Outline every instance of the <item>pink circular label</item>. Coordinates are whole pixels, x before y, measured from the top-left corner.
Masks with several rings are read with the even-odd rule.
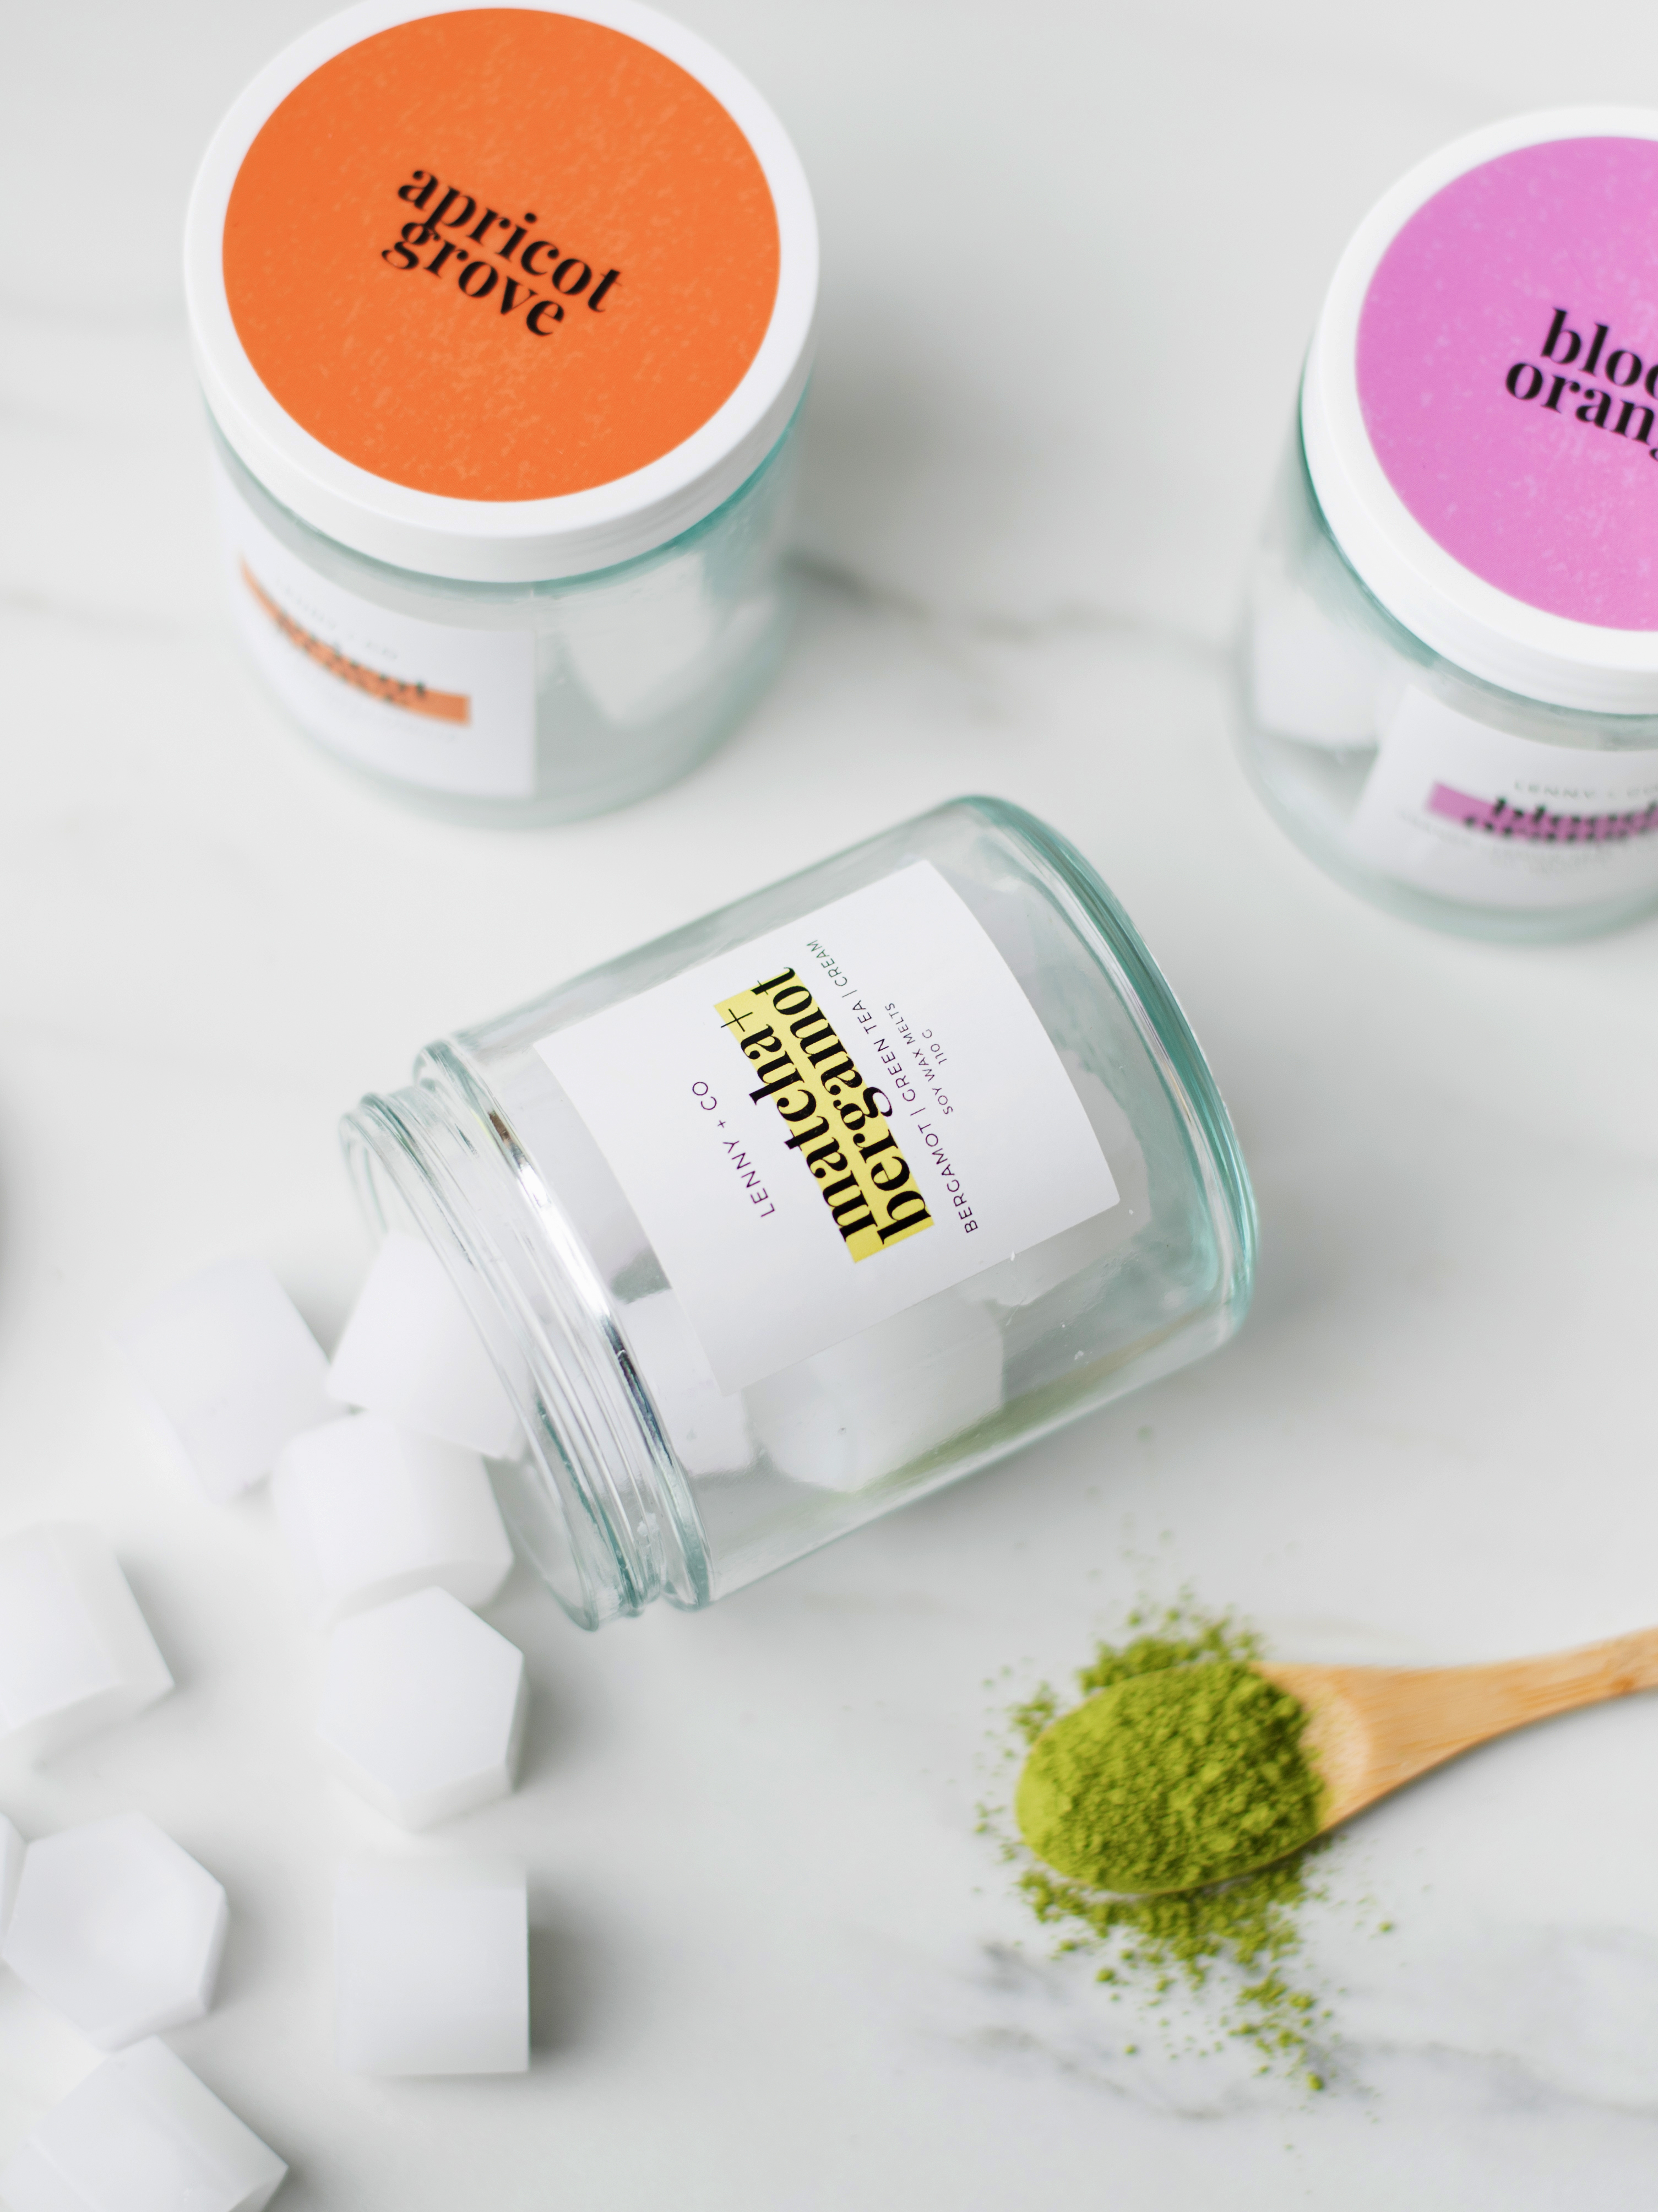
[[[1467,569],[1523,602],[1555,615],[1616,629],[1658,629],[1658,141],[1592,137],[1539,144],[1498,157],[1448,184],[1404,224],[1376,268],[1361,313],[1357,353],[1357,391],[1367,432],[1385,474],[1412,515]]]

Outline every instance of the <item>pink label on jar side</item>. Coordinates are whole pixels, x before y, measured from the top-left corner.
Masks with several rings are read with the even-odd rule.
[[[1448,553],[1478,576],[1538,610],[1611,629],[1658,629],[1658,141],[1593,137],[1534,145],[1500,156],[1447,185],[1401,228],[1376,270],[1361,313],[1355,367],[1367,434],[1382,468],[1406,508]]]

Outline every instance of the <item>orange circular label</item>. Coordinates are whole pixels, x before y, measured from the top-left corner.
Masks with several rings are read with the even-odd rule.
[[[777,295],[780,242],[775,210],[760,161],[731,115],[698,81],[654,49],[610,27],[568,15],[493,7],[420,18],[369,37],[319,67],[273,111],[243,159],[225,216],[222,268],[230,315],[255,373],[289,416],[340,457],[391,482],[427,493],[478,501],[531,501],[590,489],[637,471],[680,446],[730,398],[760,349]]]

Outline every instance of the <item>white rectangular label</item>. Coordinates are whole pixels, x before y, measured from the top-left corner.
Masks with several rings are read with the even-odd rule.
[[[1658,750],[1608,751],[1547,744],[1490,727],[1411,686],[1388,726],[1348,836],[1354,856],[1390,875],[1450,898],[1511,908],[1558,908],[1632,898],[1658,886]]]
[[[931,863],[920,862],[538,1042],[537,1049],[581,1115],[644,1228],[727,1394],[820,1351],[1116,1205],[1119,1194],[1094,1129],[1035,1012],[983,927]]]
[[[535,788],[535,639],[529,629],[472,629],[391,613],[320,574],[282,544],[249,507],[221,465],[216,465],[234,620],[250,653],[288,710],[317,740],[357,764],[432,790],[481,797],[528,797]]]

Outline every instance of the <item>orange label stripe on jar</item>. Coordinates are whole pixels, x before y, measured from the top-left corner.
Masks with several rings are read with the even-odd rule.
[[[437,690],[365,667],[305,629],[271,599],[244,562],[240,563],[240,574],[257,603],[288,641],[331,676],[389,705],[428,719],[465,726],[471,721],[471,702],[469,695]]]

